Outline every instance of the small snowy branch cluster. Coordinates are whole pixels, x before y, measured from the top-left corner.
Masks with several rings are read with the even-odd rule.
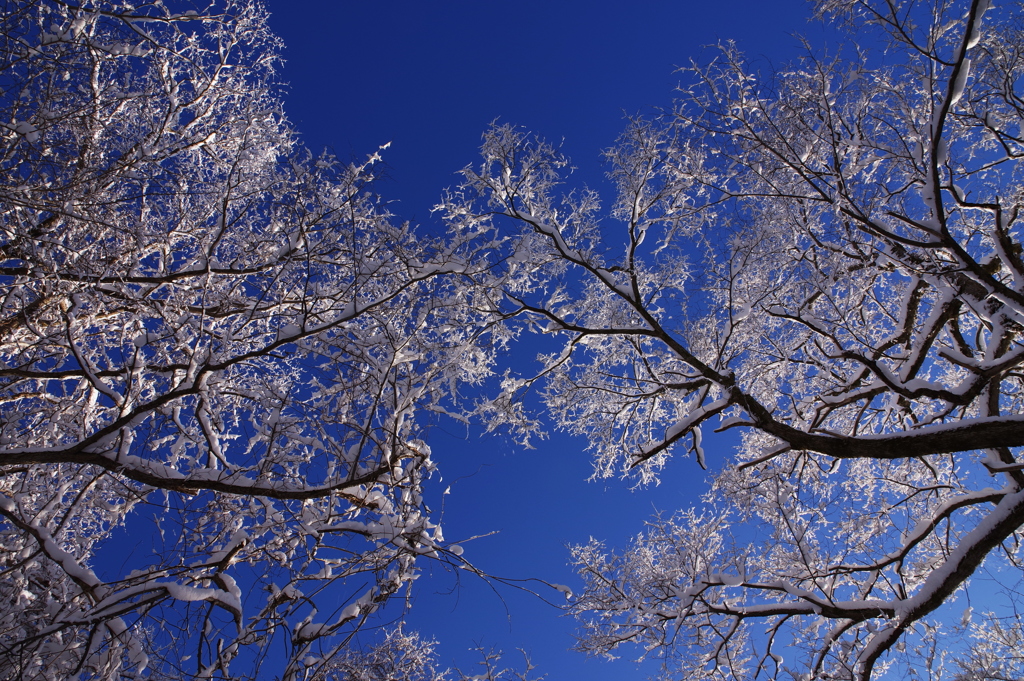
[[[495,425],[512,425],[525,440],[537,429],[521,397],[537,390],[561,429],[589,437],[599,477],[626,470],[650,482],[673,451],[687,449],[705,465],[704,430],[741,430],[741,450],[714,479],[713,508],[659,521],[625,555],[611,555],[597,544],[577,549],[575,562],[589,583],[575,610],[588,624],[581,647],[607,654],[627,640],[675,662],[685,678],[868,679],[898,668],[898,650],[926,630],[987,559],[1018,573],[1024,502],[1024,265],[1019,217],[1024,201],[1020,9],[989,7],[987,2],[821,2],[820,12],[851,30],[850,42],[831,57],[814,52],[774,74],[753,73],[735,46],[726,43],[710,63],[692,65],[675,111],[656,120],[635,120],[608,156],[620,194],[603,221],[596,197],[586,190],[558,198],[566,162],[555,149],[507,125],[485,134],[482,166],[465,170],[465,184],[442,205],[452,225],[519,225],[492,272],[493,304],[509,338],[530,329],[552,335],[557,345],[534,376],[507,376],[503,393],[484,408]],[[867,45],[884,45],[885,56],[866,51]]]
[[[304,678],[383,603],[415,579],[420,556],[454,559],[423,501],[423,486],[435,467],[421,436],[425,413],[457,413],[459,384],[483,379],[490,361],[475,345],[471,294],[454,285],[474,266],[473,234],[435,242],[394,221],[368,189],[378,155],[359,165],[312,157],[298,145],[282,109],[273,74],[280,46],[256,3],[228,0],[203,11],[171,11],[171,4],[10,2],[0,18],[0,111],[0,207],[0,668],[5,679],[254,677],[265,662],[280,679]],[[336,611],[317,614],[317,596],[332,583],[348,595]],[[144,537],[133,556],[101,540],[110,537]],[[257,651],[279,644],[273,657]]]
[[[522,668],[504,666],[503,652],[478,646],[474,649],[480,658],[478,663],[481,673],[471,675],[459,670],[439,669],[435,649],[436,641],[424,639],[417,632],[407,632],[399,628],[388,632],[380,642],[367,648],[349,651],[333,659],[318,670],[311,681],[541,681],[545,676],[534,676],[532,672],[535,668],[524,651]]]

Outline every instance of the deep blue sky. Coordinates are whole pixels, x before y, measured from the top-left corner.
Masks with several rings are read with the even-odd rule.
[[[705,53],[704,46],[732,38],[750,55],[778,65],[798,54],[794,33],[815,32],[807,22],[812,7],[802,0],[710,2],[655,0],[558,0],[505,3],[462,0],[407,1],[269,0],[272,26],[286,43],[283,79],[291,84],[285,106],[306,144],[315,151],[330,147],[341,159],[363,158],[387,141],[390,180],[378,187],[398,217],[432,227],[430,211],[444,188],[457,183],[456,171],[476,161],[481,132],[495,119],[517,124],[562,145],[577,168],[573,181],[605,190],[600,151],[613,144],[623,125],[623,114],[648,113],[671,105],[672,91],[682,78],[674,70]],[[439,489],[455,482],[445,500],[444,531],[450,541],[498,530],[500,534],[466,544],[466,556],[484,570],[505,577],[537,577],[574,586],[565,546],[595,537],[620,547],[655,510],[670,511],[687,505],[703,491],[704,474],[692,460],[675,460],[658,488],[631,492],[623,481],[586,483],[590,468],[584,442],[557,436],[526,452],[499,436],[468,437],[453,426],[451,434],[435,428],[430,442],[445,478]],[[503,648],[514,659],[516,647],[526,648],[549,681],[643,679],[648,674],[627,662],[586,661],[570,651],[575,623],[534,598],[464,576],[457,590],[454,576],[438,571],[421,579],[409,624],[439,641],[443,664],[470,668],[476,659],[465,651],[476,643]],[[708,450],[712,465],[727,453]]]

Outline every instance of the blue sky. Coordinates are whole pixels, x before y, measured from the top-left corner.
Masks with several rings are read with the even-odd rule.
[[[607,191],[600,152],[612,144],[623,127],[623,114],[648,113],[671,106],[672,92],[681,79],[675,68],[703,56],[705,46],[732,38],[750,55],[778,65],[798,54],[797,33],[810,33],[810,5],[802,0],[745,0],[719,4],[686,0],[477,2],[465,0],[351,2],[347,0],[268,0],[272,26],[286,43],[283,79],[290,84],[285,106],[307,145],[316,152],[327,147],[343,159],[364,157],[388,141],[389,180],[377,187],[398,217],[438,230],[429,211],[445,188],[457,183],[456,171],[476,161],[481,132],[495,119],[519,125],[555,142],[559,140],[575,165],[574,182]],[[445,497],[444,526],[448,540],[499,532],[466,544],[466,556],[485,571],[507,578],[538,578],[573,585],[566,546],[594,537],[621,547],[657,509],[666,512],[688,505],[704,491],[704,474],[692,460],[674,460],[659,487],[633,491],[622,481],[585,482],[591,471],[585,442],[557,435],[526,451],[499,435],[486,436],[442,425],[432,430],[430,442],[444,478],[438,490],[452,484],[452,494]],[[476,644],[504,649],[513,662],[517,646],[526,649],[549,681],[644,679],[652,669],[638,670],[632,663],[589,661],[570,651],[575,623],[538,599],[510,588],[436,570],[421,578],[409,625],[439,640],[442,664],[471,668],[476,658],[466,650]],[[728,454],[729,441],[718,441],[707,449],[711,466]],[[554,602],[559,594],[544,590]]]

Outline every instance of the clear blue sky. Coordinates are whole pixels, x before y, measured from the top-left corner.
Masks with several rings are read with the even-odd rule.
[[[283,79],[290,83],[286,109],[308,146],[315,151],[328,147],[343,159],[364,157],[386,141],[390,180],[378,187],[398,216],[432,228],[430,210],[445,187],[457,183],[456,171],[476,160],[481,133],[496,117],[562,143],[577,168],[573,181],[606,190],[599,152],[613,143],[623,125],[623,115],[670,107],[673,89],[681,79],[674,69],[704,54],[703,46],[734,38],[748,54],[779,65],[798,54],[794,33],[818,32],[806,22],[812,7],[802,0],[741,0],[722,4],[689,0],[557,0],[505,3],[462,0],[369,0],[268,0],[272,26],[286,43]],[[582,442],[557,435],[526,452],[500,436],[467,435],[453,426],[435,428],[429,439],[444,478],[437,492],[452,483],[452,493],[445,498],[444,529],[449,541],[496,531],[500,534],[466,544],[466,556],[483,570],[509,578],[536,577],[574,586],[566,546],[596,537],[618,547],[636,534],[655,509],[668,512],[690,504],[703,490],[704,474],[692,460],[674,460],[660,487],[633,492],[621,481],[586,483],[591,467]],[[417,600],[408,621],[412,627],[439,640],[442,663],[468,669],[476,659],[466,650],[477,642],[507,651],[525,647],[550,681],[643,679],[648,673],[627,662],[589,661],[570,651],[575,623],[538,600],[497,584],[494,591],[482,581],[437,570],[419,581]],[[708,449],[711,466],[728,453]]]

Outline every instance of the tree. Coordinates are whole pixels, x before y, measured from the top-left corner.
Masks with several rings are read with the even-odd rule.
[[[542,681],[547,675],[533,676],[535,668],[527,651],[520,649],[523,659],[523,665],[521,669],[516,667],[505,667],[502,661],[504,655],[503,651],[492,649],[487,649],[479,645],[474,649],[481,659],[476,664],[482,668],[482,673],[469,676],[464,672],[457,670],[459,676],[458,681]]]
[[[451,670],[439,670],[435,651],[436,641],[425,639],[416,632],[406,632],[399,627],[388,632],[378,644],[366,648],[347,651],[320,668],[316,680],[325,679],[329,681],[543,681],[544,676],[532,676],[536,668],[523,650],[523,669],[503,666],[503,652],[478,646],[473,649],[480,659],[477,663],[483,673],[470,676],[457,669],[453,678]]]
[[[980,623],[971,621],[970,634],[978,643],[971,647],[970,654],[963,659],[956,660],[960,673],[954,678],[958,681],[999,681],[1022,678],[1024,674],[1024,631],[1018,614],[1006,621],[991,617],[985,617]]]
[[[350,650],[332,660],[318,672],[323,676],[317,677],[336,681],[446,681],[450,679],[448,670],[438,670],[435,650],[436,641],[423,639],[417,632],[406,632],[399,628],[388,632],[381,642],[366,649]]]
[[[455,411],[460,383],[481,380],[489,361],[474,344],[472,308],[454,283],[473,266],[472,235],[441,242],[396,222],[369,189],[378,157],[350,165],[305,152],[283,113],[274,74],[279,46],[258,3],[234,0],[184,12],[160,2],[9,0],[0,13],[0,400],[0,675],[3,679],[125,678],[254,678],[271,658],[278,676],[295,679],[343,650],[356,628],[415,577],[420,556],[454,558],[423,502],[423,485],[435,467],[422,436],[426,414]],[[330,587],[335,610],[317,615],[315,600]],[[133,536],[142,536],[138,555],[129,554]]]
[[[511,337],[529,328],[552,335],[557,346],[533,376],[506,375],[503,393],[486,407],[494,425],[507,424],[527,439],[541,427],[521,398],[538,391],[558,427],[590,438],[598,477],[624,470],[650,482],[674,451],[689,451],[704,466],[703,431],[738,429],[743,437],[735,457],[724,457],[707,500],[673,517],[657,519],[626,553],[613,554],[597,543],[575,549],[574,559],[587,585],[572,607],[584,622],[581,649],[606,655],[628,641],[664,658],[686,678],[870,679],[891,671],[894,679],[925,663],[911,654],[949,618],[949,606],[981,570],[999,570],[1006,589],[1019,594],[1024,493],[1024,341],[1024,268],[1021,245],[1024,41],[1018,7],[990,8],[986,1],[917,3],[819,1],[818,12],[848,32],[848,42],[831,55],[810,48],[795,65],[766,74],[754,72],[733,44],[722,45],[713,60],[693,64],[674,111],[654,119],[636,118],[608,156],[619,195],[606,216],[590,189],[557,196],[566,161],[553,147],[507,125],[485,134],[482,163],[444,203],[448,221],[469,231],[499,222],[518,226],[486,283]]]

